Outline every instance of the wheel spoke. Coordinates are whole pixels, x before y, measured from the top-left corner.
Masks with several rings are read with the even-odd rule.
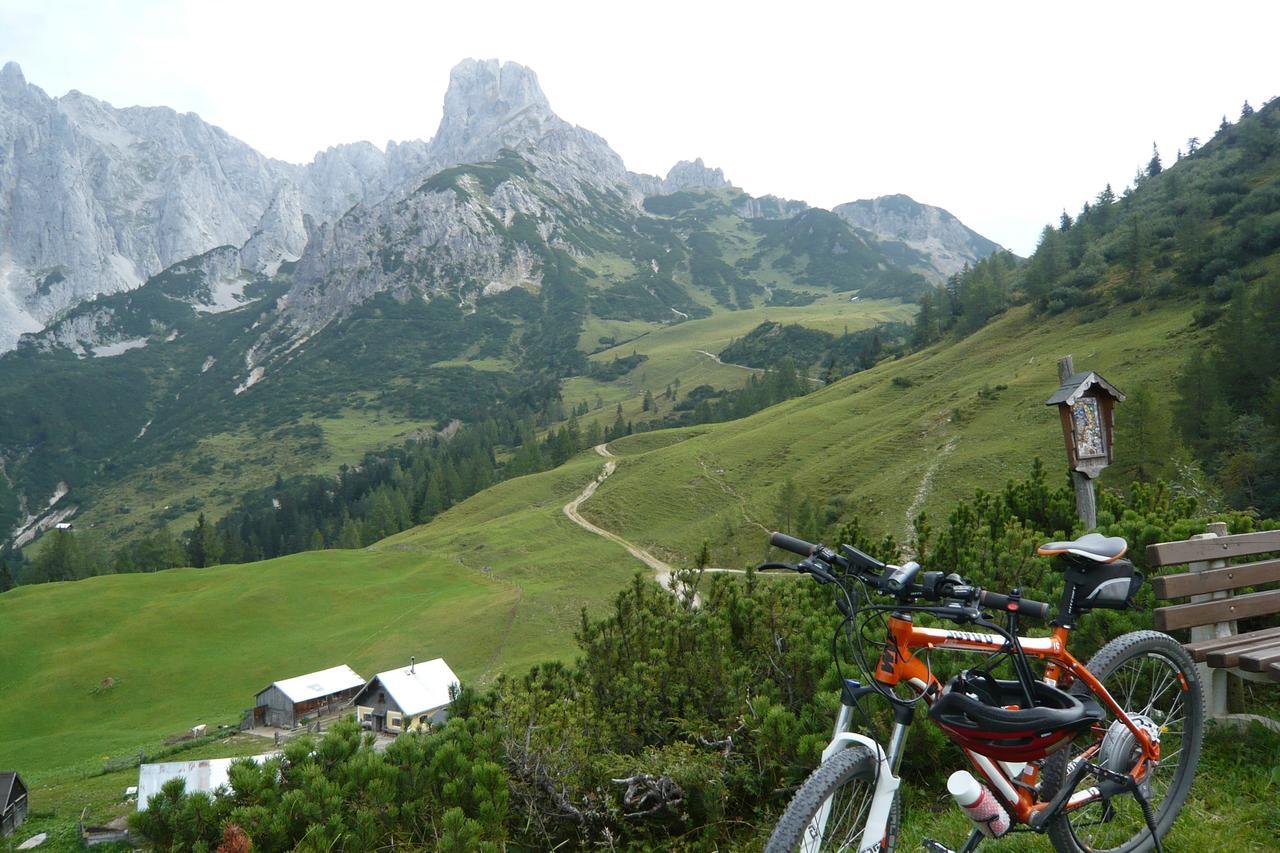
[[[841,788],[830,798],[831,806],[823,837],[839,845],[836,849],[844,849],[859,839],[865,826],[866,818],[873,795],[873,788],[863,780],[854,780]]]
[[[1159,820],[1182,803],[1169,795],[1185,783],[1187,753],[1185,739],[1191,735],[1198,744],[1200,712],[1185,684],[1196,675],[1153,643],[1142,650],[1118,651],[1109,658],[1095,674],[1122,711],[1142,727],[1155,726],[1162,752],[1159,762],[1149,767],[1142,787]],[[1087,850],[1128,850],[1147,833],[1146,819],[1136,797],[1122,793],[1108,800],[1094,803],[1065,815],[1064,822],[1080,847]],[[1140,755],[1132,736],[1117,730],[1106,751],[1090,759],[1126,772],[1133,768],[1124,764]],[[1072,757],[1081,755],[1090,745],[1097,744],[1114,729],[1108,728],[1101,733],[1093,731],[1072,746]],[[1072,761],[1064,755],[1062,777]],[[1108,713],[1107,720],[1114,726],[1115,715]]]

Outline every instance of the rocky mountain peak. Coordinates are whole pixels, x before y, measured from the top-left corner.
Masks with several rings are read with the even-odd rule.
[[[28,83],[18,63],[9,61],[0,70],[0,103],[5,103],[20,109],[35,103],[41,103],[49,101],[48,96],[37,87]],[[0,128],[0,136],[3,136],[4,128]]]
[[[0,85],[9,86],[26,86],[26,80],[18,63],[13,61],[9,61],[4,64],[3,68],[0,68]]]
[[[718,188],[730,186],[721,169],[707,167],[701,157],[693,161],[683,160],[676,163],[669,171],[662,185],[662,192],[669,193],[698,188]]]
[[[435,171],[458,165],[494,161],[504,149],[509,149],[535,165],[541,178],[577,197],[584,183],[602,191],[629,191],[627,173],[621,159],[600,136],[563,120],[553,112],[533,70],[514,62],[468,59],[459,63],[451,72],[440,125],[428,148],[428,166]]]
[[[432,143],[433,152],[439,159],[457,163],[470,162],[489,157],[504,147],[516,148],[541,136],[551,125],[560,121],[553,113],[533,71],[514,62],[502,63],[495,59],[483,60],[466,59],[451,71],[441,122]]]
[[[549,104],[538,82],[536,73],[532,69],[512,61],[464,59],[451,70],[449,84],[445,98],[445,112],[447,116],[461,105],[477,108],[481,111],[503,111],[514,112],[529,106],[538,105],[549,109]]]

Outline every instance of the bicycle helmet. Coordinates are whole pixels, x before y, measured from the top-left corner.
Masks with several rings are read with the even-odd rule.
[[[1065,745],[1080,731],[1102,721],[1106,715],[1100,705],[1090,697],[1079,698],[1040,681],[1034,681],[1032,693],[1035,705],[1028,708],[1022,685],[1017,680],[999,680],[984,672],[964,671],[950,680],[929,710],[929,715],[950,738],[966,749],[998,760],[1026,762],[1042,758]]]

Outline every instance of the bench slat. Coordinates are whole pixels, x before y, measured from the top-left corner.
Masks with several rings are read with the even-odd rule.
[[[1169,599],[1258,585],[1280,581],[1280,559],[1238,565],[1204,571],[1183,573],[1154,578],[1151,583],[1157,599]]]
[[[1240,557],[1280,550],[1280,530],[1276,530],[1196,540],[1186,540],[1149,545],[1146,550],[1147,563],[1151,566],[1171,565],[1196,561]]]
[[[1209,652],[1206,656],[1206,661],[1209,666],[1215,668],[1230,668],[1237,667],[1246,668],[1242,662],[1245,659],[1273,649],[1280,653],[1280,640],[1275,640],[1275,646],[1271,640],[1259,639],[1251,634],[1238,635],[1243,638],[1243,642]],[[1250,671],[1263,671],[1261,666]]]
[[[1265,672],[1267,667],[1273,663],[1280,662],[1280,642],[1272,644],[1254,648],[1240,654],[1239,668],[1251,672]]]
[[[1189,627],[1206,625],[1252,617],[1280,613],[1280,590],[1270,590],[1199,603],[1168,606],[1154,610],[1157,630],[1166,631]]]
[[[1270,665],[1268,673],[1273,680],[1280,682],[1280,663],[1274,663]]]
[[[1248,633],[1240,635],[1196,641],[1184,644],[1184,648],[1191,654],[1196,662],[1205,662],[1210,653],[1225,650],[1235,646],[1244,645],[1248,646],[1273,640],[1280,641],[1280,627],[1276,627]]]

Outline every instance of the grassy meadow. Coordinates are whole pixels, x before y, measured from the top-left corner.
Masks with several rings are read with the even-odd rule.
[[[1138,314],[1119,309],[1085,324],[1068,318],[1032,317],[1025,308],[1016,308],[970,337],[886,363],[738,421],[704,426],[687,433],[689,440],[648,452],[646,435],[616,441],[615,452],[631,456],[582,511],[595,522],[677,562],[689,560],[708,540],[715,565],[738,566],[760,557],[765,529],[779,525],[778,496],[786,480],[793,480],[801,493],[840,501],[874,531],[904,536],[910,514],[922,509],[937,517],[978,488],[995,488],[1026,474],[1036,455],[1054,469],[1064,453],[1058,416],[1043,404],[1057,386],[1056,358],[1072,353],[1077,369],[1098,370],[1125,392],[1144,384],[1162,391],[1199,339],[1190,325],[1190,307],[1175,304]],[[1124,460],[1126,435],[1118,428],[1117,463]]]
[[[235,724],[257,691],[274,680],[346,662],[365,675],[417,658],[444,656],[465,682],[484,686],[501,672],[517,672],[539,661],[572,657],[572,633],[582,607],[597,608],[637,570],[621,548],[580,530],[565,518],[560,508],[599,472],[601,460],[592,453],[554,471],[504,483],[447,513],[425,528],[407,532],[366,550],[307,552],[261,563],[101,577],[78,582],[21,587],[0,596],[0,673],[0,755],[3,765],[20,767],[31,782],[99,769],[105,760],[156,748],[163,739],[196,724]]]
[[[434,519],[363,550],[310,552],[256,564],[109,577],[15,589],[0,598],[0,765],[19,767],[32,785],[36,824],[62,832],[86,804],[97,818],[121,812],[118,792],[134,778],[131,770],[99,776],[104,759],[160,749],[164,738],[199,722],[234,724],[257,690],[273,680],[346,661],[364,675],[401,663],[408,655],[445,657],[466,682],[481,686],[547,659],[571,659],[581,607],[596,612],[642,567],[621,548],[574,526],[561,508],[600,472],[604,460],[588,450],[558,469],[497,484]],[[777,492],[787,479],[821,497],[839,497],[876,529],[901,535],[911,507],[944,513],[954,499],[1022,475],[1036,454],[1055,464],[1061,449],[1057,418],[1042,403],[1054,388],[1057,356],[1072,353],[1079,368],[1100,370],[1124,390],[1165,381],[1196,342],[1187,307],[1174,305],[1139,314],[1118,311],[1081,325],[1015,310],[970,338],[893,361],[739,421],[634,435],[612,443],[619,469],[581,509],[588,517],[677,565],[688,563],[704,539],[711,542],[714,565],[742,566],[761,556],[765,529],[777,526]],[[1218,731],[1207,740],[1204,766],[1191,803],[1168,849],[1206,849],[1235,826],[1242,850],[1263,850],[1275,834],[1280,739],[1258,733],[1238,763],[1228,759],[1233,734]],[[714,350],[757,320],[730,314],[663,328],[622,347],[652,354],[639,370],[687,377],[693,349]],[[911,791],[904,835],[909,850],[926,834],[957,842],[966,826],[938,791]],[[209,754],[245,754],[261,745],[237,739],[199,747]],[[1022,836],[1004,843],[1004,850],[1046,850],[1046,839]],[[827,329],[858,322],[832,312]],[[898,316],[896,304],[856,306]]]

